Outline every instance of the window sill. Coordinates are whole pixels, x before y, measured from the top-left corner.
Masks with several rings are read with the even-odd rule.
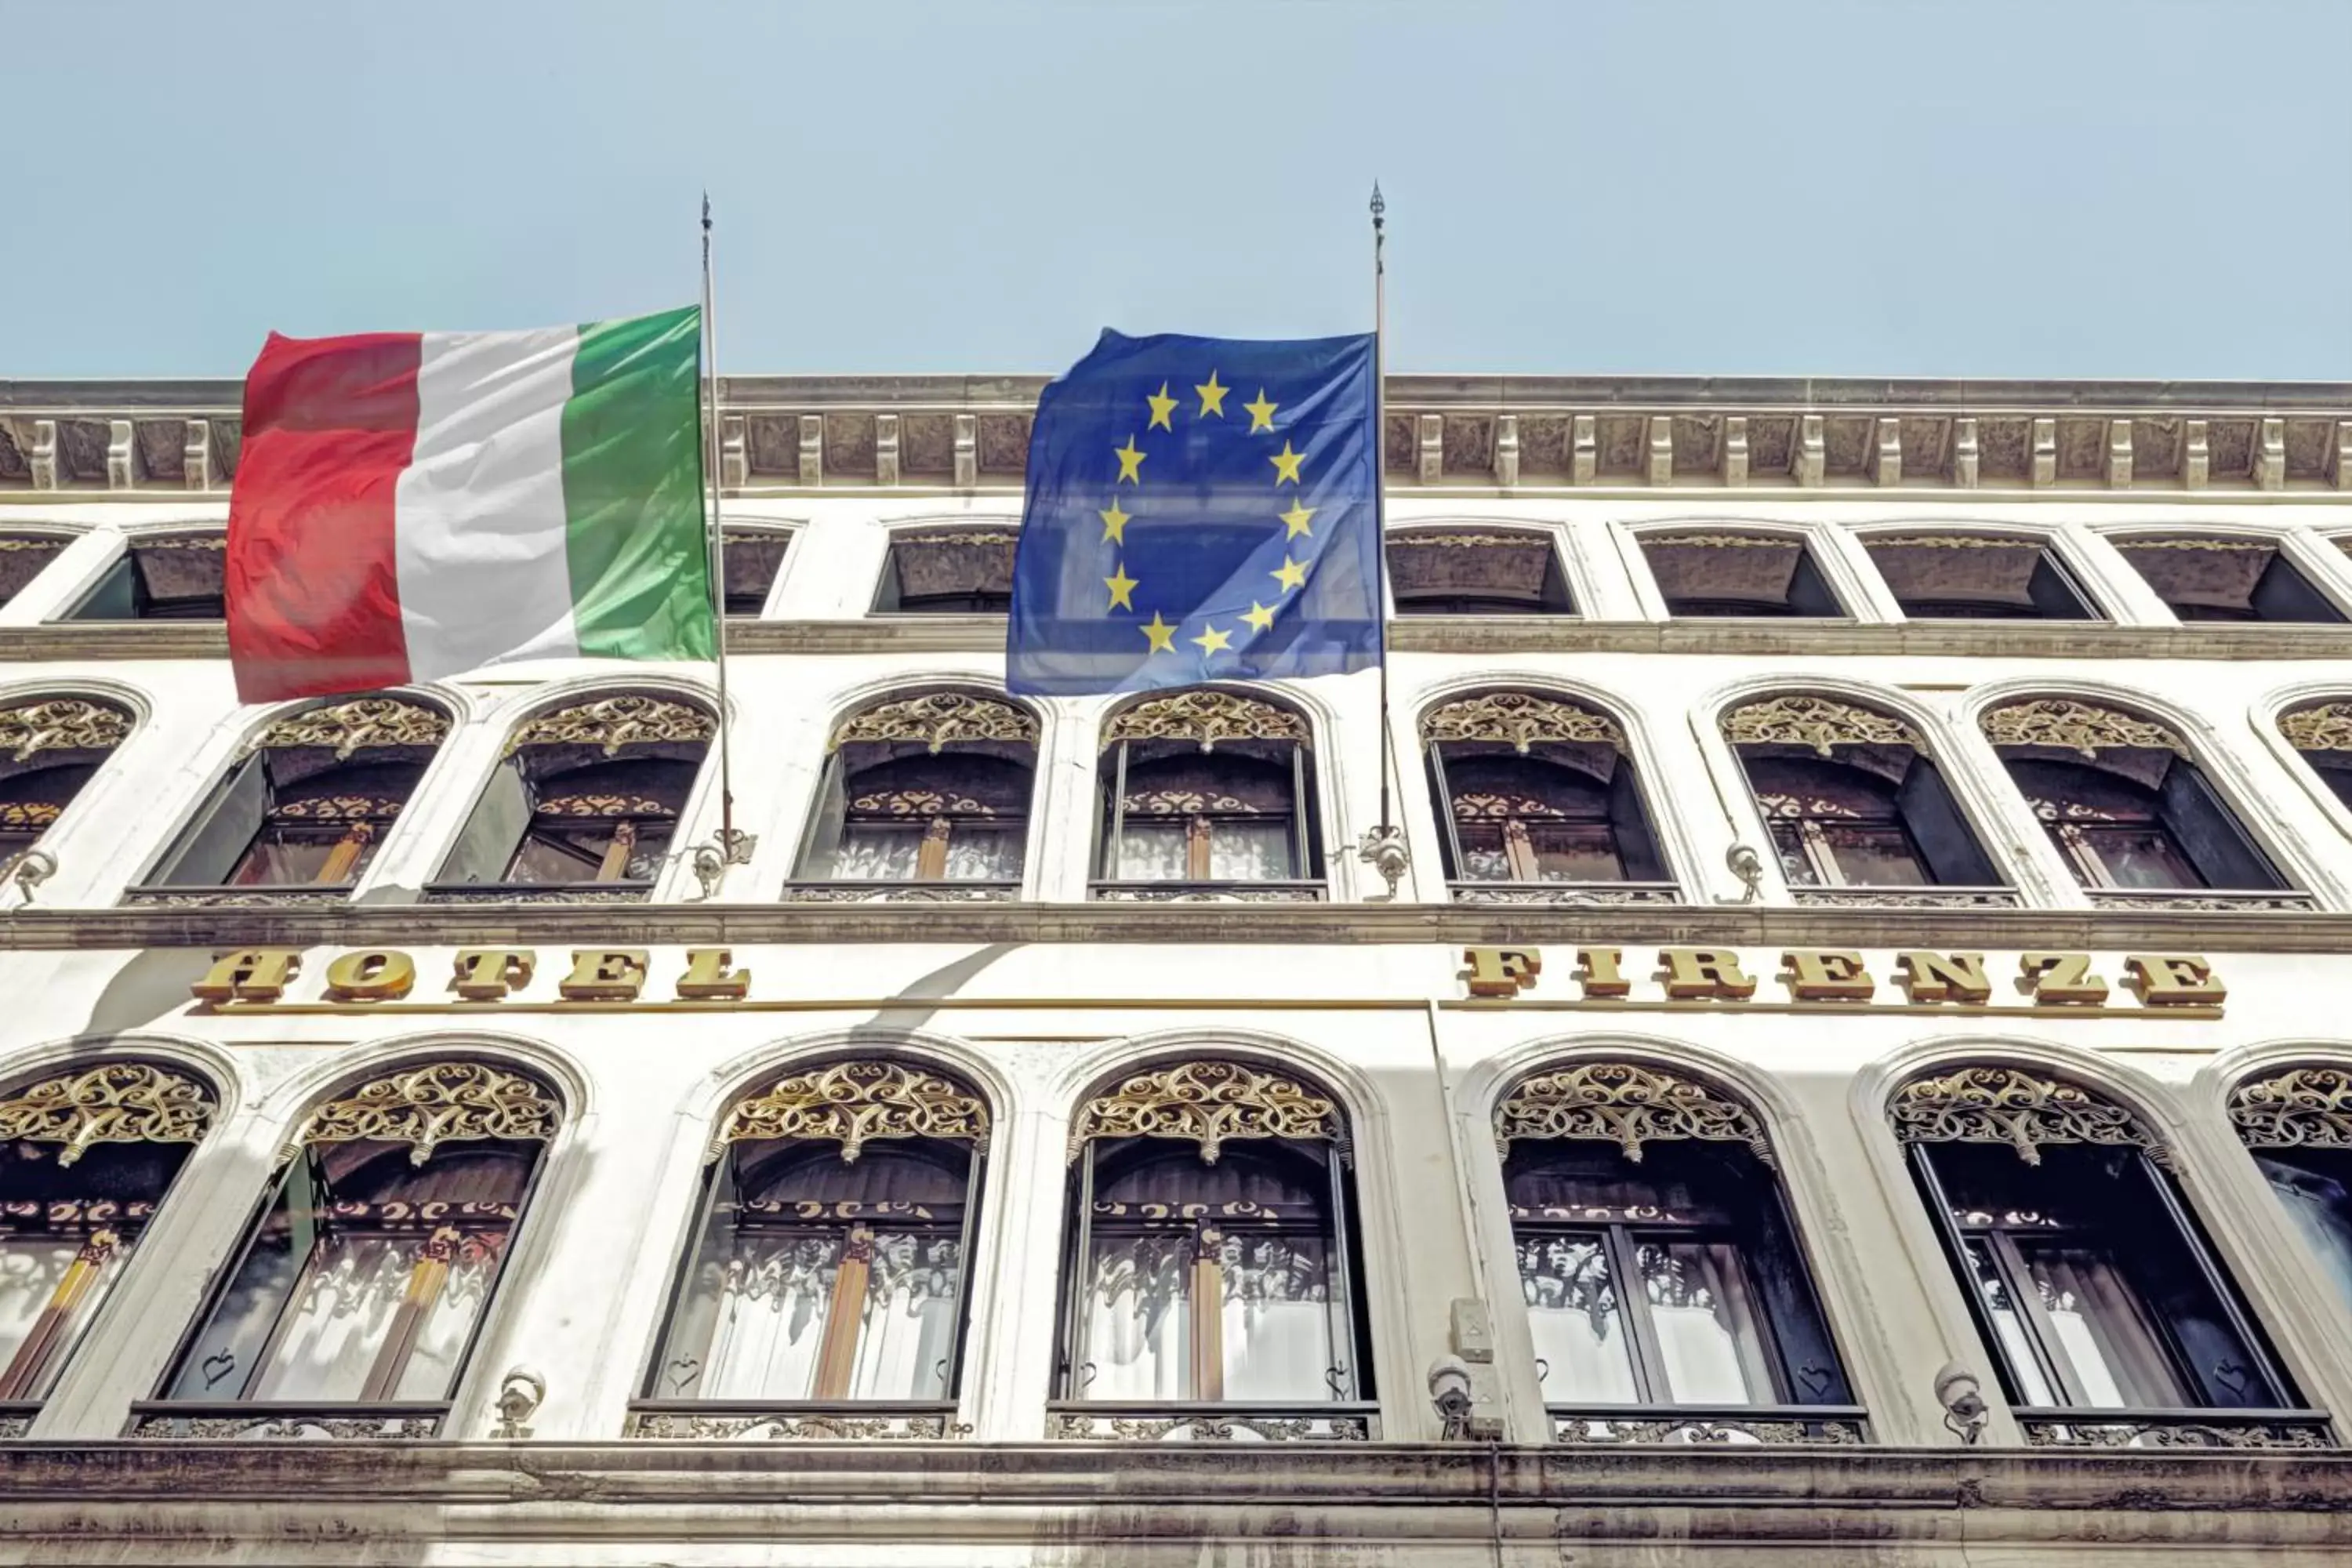
[[[1973,909],[2006,909],[2021,907],[2021,899],[2014,889],[1996,887],[1975,888],[1945,886],[1905,887],[1847,887],[1838,888],[1790,887],[1790,901],[1801,907],[1826,908]]]
[[[560,884],[474,883],[427,883],[422,892],[425,903],[609,904],[644,902],[650,897],[654,883],[648,879],[625,879],[610,881]]]
[[[1381,1433],[1376,1405],[1367,1403],[1295,1404],[1057,1402],[1049,1405],[1047,1436],[1053,1440],[1091,1442],[1361,1442],[1377,1440]]]
[[[1321,880],[1202,882],[1097,880],[1089,883],[1089,897],[1095,900],[1118,902],[1318,902],[1327,898],[1327,888]]]
[[[1019,899],[1020,882],[938,879],[919,881],[845,880],[808,880],[787,883],[780,897],[786,903],[946,902],[1009,901]]]
[[[2290,890],[2142,889],[2093,889],[2084,890],[2093,907],[2111,910],[2205,910],[2221,912],[2297,911],[2316,909],[2316,900],[2310,893]]]
[[[1685,901],[1678,885],[1671,882],[1533,883],[1476,880],[1447,883],[1453,902],[1469,905],[1585,907],[1643,905],[1674,906]]]
[[[1866,1409],[1856,1405],[1548,1405],[1554,1442],[1580,1446],[1725,1445],[1859,1445],[1871,1441]]]
[[[650,1440],[852,1441],[940,1441],[970,1436],[972,1427],[957,1422],[955,1403],[912,1401],[774,1402],[642,1400],[632,1402],[624,1433],[626,1438]]]
[[[231,886],[151,884],[127,887],[120,902],[126,907],[173,908],[311,907],[341,905],[350,902],[356,883]]]
[[[2128,1409],[2071,1407],[2020,1407],[2013,1411],[2029,1446],[2149,1448],[2333,1448],[2338,1443],[2326,1412],[2308,1409]]]
[[[446,1402],[355,1403],[209,1402],[155,1401],[133,1403],[124,1436],[132,1439],[178,1441],[413,1440],[437,1436],[450,1407]]]

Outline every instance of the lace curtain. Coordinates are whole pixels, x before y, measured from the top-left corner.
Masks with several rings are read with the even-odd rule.
[[[1337,1363],[1328,1244],[1319,1237],[1274,1235],[1226,1236],[1214,1247],[1222,1300],[1211,1306],[1194,1301],[1196,1243],[1189,1235],[1097,1235],[1093,1237],[1085,1304],[1085,1343],[1092,1376],[1081,1373],[1077,1397],[1098,1400],[1181,1401],[1201,1397],[1192,1359],[1193,1313],[1205,1309],[1218,1311],[1223,1349],[1223,1399],[1232,1402],[1318,1402],[1340,1397],[1327,1376]]]
[[[920,827],[886,824],[850,824],[844,830],[828,875],[836,879],[903,881],[915,879],[923,831]],[[947,880],[1019,881],[1022,873],[1023,831],[1019,826],[986,826],[961,823],[954,825],[948,843],[944,876]]]
[[[1214,821],[1210,824],[1208,881],[1288,880],[1294,877],[1290,823],[1279,821]],[[1185,881],[1192,879],[1189,868],[1189,825],[1181,821],[1140,821],[1129,816],[1123,824],[1114,879],[1142,881]]]
[[[75,1235],[51,1236],[35,1235],[0,1237],[0,1368],[12,1369],[44,1312],[57,1300],[58,1290],[71,1280],[86,1238]],[[15,1398],[43,1398],[52,1386],[82,1326],[89,1321],[120,1273],[130,1248],[127,1239],[108,1249],[101,1259],[84,1268],[96,1277],[82,1287],[40,1356],[29,1381],[15,1391]]]
[[[1738,1249],[1726,1242],[1643,1240],[1634,1246],[1648,1322],[1655,1342],[1665,1387],[1645,1394],[1605,1247],[1599,1236],[1523,1236],[1518,1244],[1519,1265],[1547,1398],[1575,1403],[1668,1403],[1690,1405],[1755,1405],[1776,1401],[1759,1306]]]
[[[2038,1361],[2008,1287],[1983,1244],[1971,1242],[1968,1248],[1989,1313],[2026,1404],[2054,1406],[2075,1405],[2096,1408],[2174,1407],[2198,1403],[2180,1385],[2131,1285],[2105,1249],[2044,1241],[2020,1241],[2018,1255],[2057,1340],[2056,1349],[2080,1394],[2054,1386]]]
[[[672,1359],[660,1373],[660,1396],[719,1400],[802,1399],[814,1397],[821,1350],[835,1292],[845,1234],[791,1236],[739,1231],[720,1242],[726,1254],[701,1266],[686,1321],[671,1337]],[[859,1314],[857,1349],[845,1399],[944,1400],[959,1300],[960,1244],[950,1237],[882,1231],[875,1234],[867,1289]]]

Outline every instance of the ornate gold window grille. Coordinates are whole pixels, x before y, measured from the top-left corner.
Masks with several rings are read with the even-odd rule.
[[[1219,742],[1244,740],[1286,741],[1304,744],[1309,738],[1306,719],[1289,709],[1234,692],[1211,689],[1194,689],[1132,704],[1115,714],[1104,729],[1105,742],[1171,739],[1195,742],[1202,752],[1211,752]]]
[[[1780,744],[1808,747],[1823,759],[1831,757],[1838,745],[1904,746],[1923,752],[1927,749],[1918,734],[1905,721],[1851,701],[1816,695],[1789,694],[1748,702],[1724,712],[1720,724],[1725,740],[1732,745]]]
[[[1563,699],[1519,691],[1495,691],[1461,699],[1433,708],[1423,716],[1420,731],[1424,743],[1480,742],[1507,743],[1523,756],[1538,743],[1592,744],[1625,750],[1623,732],[1612,719]]]
[[[2094,760],[2105,748],[2164,749],[2188,757],[2189,752],[2180,738],[2165,725],[2120,710],[2067,698],[2047,698],[2017,702],[1987,710],[1979,718],[1979,727],[1986,739],[1996,747],[2035,746],[2073,750],[2086,761]]]
[[[1103,731],[1111,790],[1102,847],[1104,875],[1115,879],[1123,861],[1129,817],[1184,818],[1184,882],[1212,882],[1219,823],[1249,818],[1288,824],[1289,879],[1307,879],[1316,858],[1310,829],[1307,757],[1310,731],[1304,716],[1278,705],[1224,689],[1197,689],[1146,700],[1114,713]],[[1287,756],[1287,813],[1244,797],[1244,792],[1130,789],[1129,771],[1135,745],[1149,744],[1144,759],[1166,760],[1167,742],[1192,743],[1205,756],[1220,745],[1238,742],[1259,756]]]
[[[2133,1113],[2081,1086],[2009,1067],[1972,1066],[1910,1080],[1895,1093],[1888,1113],[1897,1139],[1906,1143],[1966,1142],[2009,1145],[2028,1164],[2041,1164],[2043,1146],[2073,1143],[2129,1146],[2142,1149],[2159,1165],[2170,1163],[2168,1150]]]
[[[882,701],[859,710],[837,724],[828,743],[829,752],[853,742],[919,742],[936,754],[949,745],[961,742],[1002,742],[1035,746],[1040,733],[1034,715],[1009,702],[961,690],[932,692]]]
[[[708,742],[717,734],[714,717],[699,706],[643,694],[622,694],[572,704],[533,717],[522,722],[509,738],[504,754],[510,757],[526,746],[552,745],[595,746],[607,757],[618,755],[625,746],[669,742]]]
[[[78,766],[93,767],[128,737],[132,723],[128,712],[113,704],[80,697],[63,696],[20,700],[0,710],[0,751],[7,754],[0,768],[0,870],[4,870],[57,821],[82,784]]]
[[[112,704],[77,696],[16,702],[0,710],[0,750],[7,751],[11,761],[21,764],[47,752],[110,752],[129,737],[131,722],[129,712]]]
[[[1762,1123],[1744,1104],[1707,1084],[1665,1069],[1627,1061],[1591,1061],[1538,1072],[1520,1080],[1496,1108],[1495,1134],[1498,1155],[1507,1159],[1517,1140],[1595,1140],[1614,1142],[1628,1161],[1640,1163],[1645,1142],[1686,1140],[1740,1142],[1767,1168],[1778,1167]]]
[[[2326,1148],[2352,1150],[2352,1070],[2340,1066],[2301,1065],[2240,1082],[2230,1094],[2229,1115],[2241,1142],[2250,1149]]]
[[[410,1144],[412,1163],[422,1165],[445,1143],[471,1141],[548,1141],[553,1137],[562,1119],[562,1104],[546,1086],[520,1072],[481,1062],[446,1059],[403,1069],[371,1080],[317,1107],[279,1152],[280,1163],[292,1160],[307,1147],[368,1141]]]
[[[2334,700],[2307,705],[2280,716],[2280,731],[2296,750],[2306,752],[2352,752],[2352,700]]]

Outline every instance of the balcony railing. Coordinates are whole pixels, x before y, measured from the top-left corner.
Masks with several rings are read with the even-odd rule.
[[[1866,1410],[1860,1406],[1827,1405],[1548,1405],[1555,1442],[1581,1446],[1705,1445],[1858,1445],[1870,1441]]]
[[[1447,883],[1453,902],[1471,905],[1560,907],[1614,907],[1642,905],[1676,905],[1685,901],[1680,888],[1674,882],[1539,882],[1458,880]]]
[[[944,902],[1011,901],[1018,899],[1022,886],[1018,880],[984,880],[942,879],[898,881],[845,880],[801,880],[786,883],[781,897],[784,903]]]
[[[290,907],[339,905],[349,901],[356,883],[328,883],[258,884],[229,886],[216,885],[142,884],[125,889],[121,902],[126,906],[181,908]]]
[[[1379,1438],[1377,1406],[1368,1403],[1286,1404],[1056,1402],[1048,1406],[1048,1437],[1058,1440],[1139,1443],[1170,1442],[1363,1442]]]
[[[2308,1409],[2258,1409],[2034,1407],[2015,1412],[2029,1446],[2153,1448],[2329,1448],[2338,1445],[2326,1412]]]
[[[142,1440],[243,1441],[423,1439],[438,1436],[450,1407],[446,1402],[351,1403],[152,1401],[133,1403],[124,1436]]]
[[[2227,912],[2310,910],[2315,907],[2315,899],[2311,893],[2289,889],[2263,889],[2260,890],[2087,889],[2090,902],[2102,909]]]
[[[2021,907],[2021,900],[2016,889],[2004,887],[1921,886],[1833,888],[1802,886],[1790,888],[1790,900],[1799,906],[1821,908],[1945,909],[2002,909]]]
[[[609,904],[642,902],[650,896],[654,884],[649,878],[573,883],[548,883],[435,882],[425,885],[422,897],[426,903]]]
[[[1089,896],[1096,900],[1126,902],[1318,902],[1328,896],[1327,885],[1320,880],[1200,881],[1160,881],[1097,880],[1089,883]]]
[[[827,1441],[937,1441],[970,1436],[971,1426],[955,1422],[957,1407],[953,1402],[772,1402],[639,1400],[632,1403],[624,1434],[628,1438],[659,1440]]]

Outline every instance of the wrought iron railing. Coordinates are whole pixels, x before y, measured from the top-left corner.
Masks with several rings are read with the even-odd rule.
[[[339,1402],[233,1402],[152,1401],[133,1403],[124,1435],[130,1438],[152,1440],[243,1441],[423,1439],[438,1436],[450,1408],[448,1402],[392,1402],[374,1404]]]
[[[2311,910],[2317,906],[2313,894],[2291,889],[2239,890],[2200,889],[2091,889],[2085,890],[2092,904],[2097,908],[2224,912]]]
[[[866,879],[809,880],[787,882],[780,897],[783,902],[840,903],[1010,901],[1018,899],[1022,886],[1018,880],[983,880],[941,879],[893,881]]]
[[[1685,901],[1678,885],[1673,882],[1540,882],[1455,880],[1448,883],[1452,901],[1462,904],[1569,907],[1612,907],[1634,905],[1676,905]]]
[[[423,889],[424,901],[445,903],[558,903],[593,904],[643,901],[650,896],[654,884],[649,878],[569,883],[431,882]]]
[[[1848,1405],[1563,1405],[1547,1406],[1555,1442],[1582,1446],[1612,1446],[1717,1444],[1787,1445],[1858,1445],[1870,1441],[1866,1408]]]
[[[1194,1403],[1131,1403],[1065,1401],[1049,1405],[1047,1436],[1055,1440],[1121,1442],[1364,1442],[1379,1437],[1378,1407],[1369,1403],[1286,1404]]]
[[[357,884],[352,882],[226,885],[141,884],[126,888],[121,900],[124,905],[182,908],[220,908],[269,906],[312,906],[341,904],[349,900]]]
[[[2270,1409],[2032,1407],[2015,1411],[2029,1446],[2155,1448],[2329,1448],[2338,1443],[2326,1412],[2309,1409]]]
[[[1318,880],[1192,881],[1139,881],[1098,879],[1089,883],[1089,896],[1096,900],[1128,902],[1304,902],[1323,900],[1328,894],[1325,882]]]
[[[631,1403],[624,1436],[635,1439],[784,1441],[938,1441],[970,1436],[971,1426],[957,1423],[955,1402],[769,1402],[642,1400]]]
[[[1834,888],[1801,886],[1790,888],[1790,900],[1799,906],[1823,908],[1965,909],[2020,907],[2022,901],[2016,889],[2000,887],[1924,886]]]

